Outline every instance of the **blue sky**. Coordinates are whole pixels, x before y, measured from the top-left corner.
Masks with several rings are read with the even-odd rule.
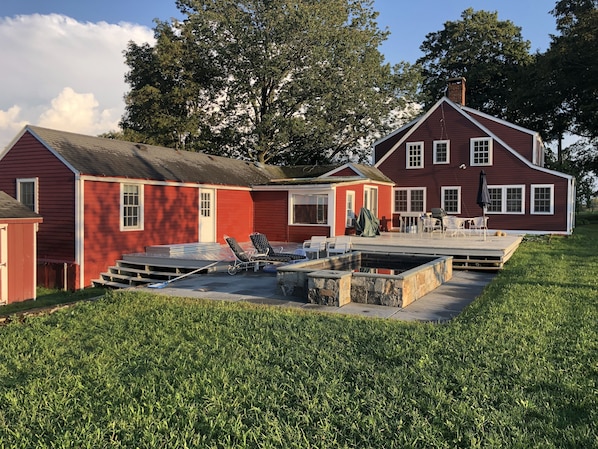
[[[116,128],[124,109],[123,96],[129,87],[124,83],[125,66],[122,53],[130,39],[139,42],[152,40],[153,19],[166,20],[180,15],[173,0],[0,0],[0,58],[3,62],[3,80],[0,98],[0,149],[7,145],[23,126],[28,123],[89,134],[96,134]],[[458,20],[462,12],[469,7],[478,10],[498,11],[499,20],[510,20],[522,29],[523,38],[531,41],[531,51],[544,51],[550,43],[550,34],[555,33],[555,19],[549,12],[556,2],[549,0],[423,0],[416,1],[394,0],[374,0],[374,7],[380,14],[378,18],[379,27],[390,31],[390,36],[381,49],[387,61],[393,64],[403,61],[414,62],[421,55],[419,48],[427,33],[442,30],[444,22]]]

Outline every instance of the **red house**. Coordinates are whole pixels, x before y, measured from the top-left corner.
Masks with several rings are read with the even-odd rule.
[[[21,201],[18,201],[4,192],[0,192],[0,305],[36,298],[36,237],[38,225],[42,222],[42,217],[33,211],[33,196],[24,186],[21,191]]]
[[[38,280],[45,286],[66,286],[71,289],[86,287],[124,254],[144,252],[147,246],[199,242],[223,242],[223,235],[227,234],[246,242],[253,231],[263,232],[273,241],[301,242],[314,235],[334,236],[343,233],[355,214],[364,205],[384,219],[391,216],[392,181],[375,168],[360,164],[306,167],[274,167],[209,155],[27,126],[16,137],[0,156],[0,189],[19,200],[22,191],[32,192],[34,209],[45,217],[38,234]]]
[[[483,113],[465,106],[465,78],[449,80],[448,96],[441,99],[425,114],[385,137],[374,144],[374,166],[395,182],[392,203],[392,227],[401,227],[401,217],[415,217],[434,208],[443,208],[447,213],[469,217],[482,215],[482,210],[476,203],[480,171],[486,172],[491,202],[486,211],[489,229],[531,233],[572,233],[574,226],[575,204],[575,181],[573,177],[544,167],[544,146],[538,133]]]

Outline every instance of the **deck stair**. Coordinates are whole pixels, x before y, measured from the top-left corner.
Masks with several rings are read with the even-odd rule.
[[[100,274],[100,278],[92,281],[94,285],[115,288],[127,288],[168,281],[177,277],[196,270],[215,261],[221,260],[221,246],[216,243],[213,244],[194,244],[148,247],[146,253],[126,255],[121,260],[117,260],[115,265],[109,267],[107,271]],[[216,267],[211,267],[198,273],[214,271]]]

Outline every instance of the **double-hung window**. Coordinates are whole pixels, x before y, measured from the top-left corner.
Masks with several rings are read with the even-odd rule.
[[[17,184],[17,200],[34,212],[38,213],[38,182],[37,178],[20,178],[16,180]]]
[[[450,163],[450,140],[438,140],[433,142],[433,156],[434,164],[446,164]]]
[[[504,214],[523,214],[525,209],[524,195],[525,187],[521,185],[514,185],[510,186],[489,186],[489,191],[491,202],[487,208],[487,213]]]
[[[346,191],[346,227],[351,227],[355,225],[355,220],[356,216],[355,211],[355,191]]]
[[[554,214],[554,185],[531,185],[531,206],[531,214]]]
[[[487,166],[492,165],[493,155],[492,138],[472,138],[470,141],[470,166]]]
[[[453,214],[457,214],[461,213],[460,207],[461,203],[461,186],[448,186],[441,188],[441,199],[442,203],[441,207],[448,213]]]
[[[394,212],[397,213],[406,212],[410,213],[415,212],[425,212],[425,188],[419,187],[413,188],[400,188],[394,190]]]
[[[127,230],[143,230],[143,186],[139,184],[121,184],[121,193],[120,222],[121,224],[120,229],[124,231]]]
[[[406,145],[406,168],[424,168],[424,142],[408,142]]]

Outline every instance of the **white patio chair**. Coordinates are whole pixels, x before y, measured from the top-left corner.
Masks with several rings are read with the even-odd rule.
[[[464,220],[454,216],[447,216],[443,218],[443,224],[445,235],[451,237],[465,236],[465,228],[464,224],[465,224]]]
[[[472,233],[485,236],[487,232],[487,227],[488,217],[484,216],[480,216],[478,217],[474,217],[470,222],[470,228],[472,231]]]
[[[315,253],[317,258],[319,259],[321,253],[326,252],[327,240],[327,236],[312,236],[310,240],[303,242],[303,249],[308,257],[310,253]]]
[[[337,236],[327,247],[327,253],[329,257],[332,254],[343,254],[352,250],[351,238],[350,236]]]
[[[443,228],[442,222],[440,219],[431,217],[425,217],[421,219],[422,221],[422,229],[424,233],[429,233],[431,237],[434,233],[438,233],[442,234]]]

